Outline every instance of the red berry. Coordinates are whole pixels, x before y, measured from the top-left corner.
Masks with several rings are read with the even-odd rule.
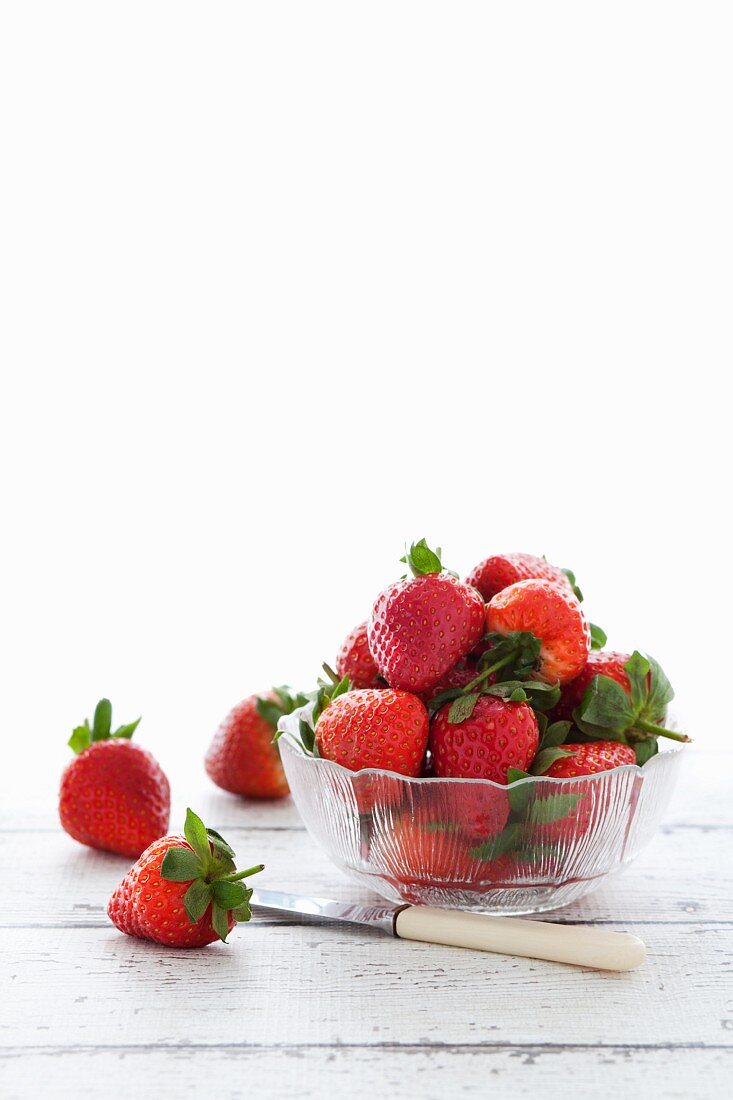
[[[380,686],[379,671],[369,649],[367,634],[368,623],[365,621],[353,629],[347,636],[340,648],[336,663],[336,669],[340,677],[348,676],[351,689],[374,688]]]
[[[483,877],[487,863],[470,855],[471,846],[463,836],[454,829],[441,827],[440,822],[433,827],[404,815],[395,824],[389,835],[380,834],[373,846],[373,854],[379,862],[385,866],[389,875],[398,883],[409,886],[414,884],[418,885],[457,886],[475,883]]]
[[[563,757],[554,762],[545,773],[550,778],[570,778],[593,774],[618,767],[636,763],[636,755],[632,746],[614,741],[593,741],[587,743],[577,744],[569,743],[562,745],[563,749],[573,753],[572,756]]]
[[[59,814],[62,826],[73,838],[91,847],[135,857],[167,830],[169,821],[170,791],[168,780],[153,755],[129,740],[137,722],[114,733],[110,732],[111,708],[107,700],[102,700],[96,709],[94,731],[86,723],[75,730],[69,743],[79,753],[69,764],[62,775],[59,802]],[[100,725],[100,716],[106,713],[106,724]]]
[[[363,689],[349,692],[334,699],[318,718],[315,731],[319,755],[354,771],[369,768],[386,769],[406,776],[417,777],[421,773],[428,740],[428,714],[422,702],[411,693],[390,689]]]
[[[175,947],[198,947],[226,937],[236,922],[249,920],[248,904],[250,893],[239,880],[247,874],[237,876],[231,849],[221,837],[208,831],[198,817],[188,810],[184,835],[168,835],[157,840],[146,849],[112,894],[107,909],[110,920],[124,933]],[[261,864],[246,872],[251,875],[262,869]]]
[[[465,688],[478,674],[476,667],[461,662],[442,676],[432,687],[429,691],[423,692],[419,696],[426,706],[438,695],[447,690],[455,688]],[[492,673],[491,680],[496,679]]]
[[[214,736],[205,758],[205,767],[210,779],[224,790],[251,798],[274,799],[286,796],[289,791],[277,746],[273,742],[277,723],[262,713],[262,702],[266,701],[283,714],[287,710],[280,706],[280,698],[274,693],[268,693],[263,696],[250,696],[237,705],[222,722]]]
[[[489,602],[496,594],[505,588],[520,581],[530,579],[545,579],[571,589],[570,582],[563,571],[542,558],[527,553],[511,553],[504,555],[497,555],[487,558],[477,565],[467,577],[467,582],[480,592],[485,601]]]
[[[566,683],[578,676],[585,666],[590,652],[590,631],[580,604],[570,589],[542,579],[532,579],[513,584],[493,597],[486,609],[486,620],[488,631],[506,635],[513,631],[529,631],[541,640],[539,674],[549,682]]]
[[[381,674],[393,687],[418,693],[429,690],[475,646],[484,631],[483,601],[474,589],[446,573],[430,573],[397,582],[381,593],[374,605],[368,629],[369,646]]]
[[[440,709],[431,722],[430,747],[437,776],[445,777],[482,778],[503,784],[507,784],[507,775],[510,768],[528,770],[539,745],[539,730],[534,712],[527,703],[514,703],[489,695],[479,696],[471,716],[458,723],[452,723],[449,719],[451,703]]]
[[[617,682],[630,696],[630,684],[624,667],[630,656],[624,653],[600,650],[591,652],[586,665],[578,676],[562,688],[560,700],[552,713],[552,720],[572,720],[573,712],[582,702],[586,689],[596,675],[606,676]],[[659,722],[664,722],[664,713],[659,716]]]

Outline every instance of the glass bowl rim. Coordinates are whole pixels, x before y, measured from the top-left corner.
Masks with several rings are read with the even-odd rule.
[[[542,782],[560,786],[595,780],[607,775],[632,770],[643,776],[648,774],[658,766],[654,762],[662,759],[679,758],[686,745],[674,743],[666,745],[643,765],[627,764],[591,774],[574,777],[527,776],[510,784],[504,784],[485,778],[473,777],[408,776],[387,769],[367,768],[354,771],[334,761],[308,754],[295,736],[292,728],[293,724],[310,711],[313,704],[309,704],[283,716],[278,722],[279,737],[278,742],[282,752],[283,745],[287,746],[287,750],[318,767],[325,767],[348,777],[353,782],[359,777],[383,776],[409,783],[426,784],[447,784],[466,783],[481,784],[503,791],[515,789],[524,784]],[[674,727],[673,721],[669,724]]]

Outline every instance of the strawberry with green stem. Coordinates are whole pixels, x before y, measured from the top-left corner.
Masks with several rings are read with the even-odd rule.
[[[443,567],[439,550],[433,552],[422,539],[412,545],[404,558],[413,576],[403,578],[383,591],[374,603],[368,629],[369,648],[381,675],[392,688],[418,694],[431,689],[441,678],[473,649],[484,630],[484,603],[478,592]]]
[[[153,756],[131,740],[140,719],[112,730],[112,708],[109,699],[101,699],[97,705],[91,727],[88,720],[74,729],[68,743],[76,755],[64,771],[61,781],[59,801],[60,821],[66,832],[76,840],[91,847],[135,858],[154,840],[169,828],[170,790],[167,778]]]
[[[225,718],[216,732],[205,757],[205,768],[211,780],[224,790],[250,798],[273,799],[287,796],[289,790],[278,751],[272,743],[279,718],[306,704],[308,697],[302,694],[293,694],[287,686],[280,686],[261,696],[253,695],[240,702]]]
[[[635,650],[623,667],[628,683],[628,690],[615,679],[607,675],[595,675],[587,687],[581,702],[573,713],[574,722],[586,736],[594,740],[623,742],[634,747],[638,763],[642,763],[657,751],[657,737],[662,736],[682,743],[691,741],[686,734],[659,725],[659,716],[665,713],[667,705],[674,697],[674,692],[668,679],[657,661]]]
[[[219,939],[225,941],[236,922],[247,922],[251,918],[250,901],[253,891],[241,882],[262,870],[264,865],[259,864],[242,871],[236,869],[234,852],[217,831],[206,828],[202,820],[188,808],[183,836],[171,835],[155,841],[140,857],[113,893],[108,905],[108,914],[115,926],[127,934],[175,947],[199,947]]]

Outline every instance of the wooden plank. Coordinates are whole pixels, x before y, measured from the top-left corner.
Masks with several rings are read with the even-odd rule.
[[[291,798],[267,802],[242,799],[218,790],[207,778],[197,760],[189,760],[186,769],[169,770],[173,794],[172,829],[182,826],[186,806],[191,805],[209,824],[224,831],[233,827],[290,829],[303,827]],[[692,746],[686,753],[680,779],[665,819],[665,826],[733,827],[730,805],[730,774],[733,761],[730,753],[708,753]],[[54,828],[58,823],[55,792],[63,764],[56,764],[53,772],[48,761],[41,763],[42,773],[32,791],[24,790],[22,785],[7,783],[0,800],[0,830],[20,830]]]
[[[7,1007],[0,1029],[1,1047],[91,1046],[266,1045],[476,1044],[673,1045],[733,1046],[730,968],[733,957],[733,930],[730,926],[640,925],[635,931],[648,942],[649,958],[639,971],[618,975],[483,953],[400,941],[381,934],[309,927],[250,926],[237,929],[229,946],[218,944],[201,951],[173,951],[124,936],[113,929],[4,930],[3,941],[7,962],[0,974],[2,1003]]]
[[[640,921],[701,922],[733,920],[733,867],[729,858],[730,834],[722,829],[694,835],[690,830],[672,830],[659,834],[626,873],[610,878],[599,891],[545,918],[564,921],[615,922],[621,926]],[[79,924],[94,926],[106,925],[106,904],[111,892],[132,861],[84,848],[58,829],[52,833],[30,834],[22,839],[23,861],[44,873],[25,878],[22,890],[7,892],[0,916],[0,925]],[[267,870],[260,876],[261,886],[353,900],[371,896],[344,876],[304,832],[229,829],[228,836],[244,865],[263,860]],[[18,834],[0,834],[0,865],[11,868],[18,852]]]
[[[660,1100],[683,1100],[702,1095],[711,1100],[728,1095],[733,1056],[731,1049],[639,1048],[560,1049],[552,1046],[440,1048],[338,1047],[294,1047],[254,1049],[236,1046],[223,1048],[145,1049],[126,1048],[83,1051],[74,1049],[31,1052],[19,1047],[0,1056],[0,1090],[7,1100],[25,1100],[37,1094],[37,1081],[43,1081],[43,1095],[78,1100],[118,1094],[123,1079],[125,1092],[134,1096],[188,1096],[193,1081],[205,1081],[205,1095],[240,1100],[257,1096],[285,1100],[346,1096],[351,1100],[372,1100],[378,1094],[398,1100],[442,1100],[451,1095],[484,1100],[487,1095],[514,1100],[566,1100],[570,1081],[582,1083],[578,1093],[586,1100],[638,1094],[641,1081],[647,1082],[647,1092]]]

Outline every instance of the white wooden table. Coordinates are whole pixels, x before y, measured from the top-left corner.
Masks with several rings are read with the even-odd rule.
[[[0,808],[0,850],[3,870],[0,1094],[4,1097],[103,1097],[112,1095],[190,1097],[399,1097],[576,1096],[718,1097],[729,1094],[733,1063],[733,934],[731,758],[691,750],[664,829],[633,867],[595,894],[550,918],[631,930],[647,941],[648,960],[640,971],[618,975],[394,940],[372,932],[261,919],[236,929],[229,943],[198,951],[173,951],[121,935],[105,918],[105,901],[130,862],[84,849],[60,831],[48,790],[34,800],[19,793]],[[348,898],[366,896],[339,875],[309,839],[291,802],[258,806],[223,795],[199,776],[187,785],[175,782],[174,823],[178,829],[188,802],[232,843],[243,865],[262,859],[268,866],[260,885]]]

